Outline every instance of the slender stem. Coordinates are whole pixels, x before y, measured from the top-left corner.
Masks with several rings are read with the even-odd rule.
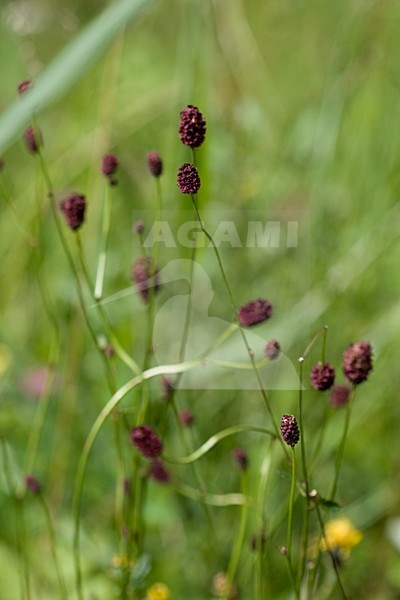
[[[312,339],[302,354],[300,358],[305,359],[312,348],[321,335],[326,333],[326,331],[327,327],[325,326],[319,330]]]
[[[97,301],[102,298],[108,248],[110,232],[111,216],[111,209],[112,205],[111,200],[111,186],[107,184],[105,192],[103,211],[103,217],[101,235],[100,244],[100,248],[97,271],[95,282],[94,297]]]
[[[73,507],[74,521],[73,551],[75,571],[77,596],[79,600],[83,600],[83,588],[82,575],[80,561],[80,548],[79,544],[80,534],[80,513],[84,479],[87,465],[93,446],[98,434],[109,417],[124,397],[132,390],[146,380],[162,375],[178,373],[185,370],[190,370],[197,367],[201,364],[201,358],[176,365],[165,365],[149,369],[145,372],[133,378],[116,391],[100,413],[91,429],[87,438],[80,456],[75,482]]]
[[[324,329],[323,338],[322,348],[321,355],[321,363],[324,364],[325,364],[326,351],[327,339],[328,327],[326,324],[323,329]]]
[[[15,513],[15,522],[16,542],[17,552],[20,560],[21,570],[21,600],[29,600],[31,596],[30,589],[29,566],[27,556],[27,549],[22,504],[22,498],[18,498],[15,492],[10,469],[7,447],[5,440],[1,437],[0,440],[3,462],[3,467],[8,493],[12,501]]]
[[[300,439],[303,475],[304,479],[306,497],[303,527],[302,534],[302,555],[300,567],[298,574],[298,583],[299,587],[304,576],[306,564],[309,530],[309,498],[310,486],[307,466],[305,432],[303,413],[303,376],[304,354],[299,360],[299,377],[300,381],[299,390],[299,423],[301,435]]]
[[[2,174],[0,169],[0,193],[8,206],[10,210],[13,217],[14,223],[17,228],[23,235],[26,239],[30,246],[35,247],[37,244],[37,238],[23,228],[21,224],[21,217],[18,212],[18,211],[9,191],[6,183],[4,174]]]
[[[39,273],[37,273],[37,277],[44,307],[50,322],[53,328],[53,339],[51,343],[49,351],[48,362],[43,389],[39,398],[32,426],[30,430],[24,463],[24,472],[28,474],[32,472],[38,449],[41,435],[46,417],[56,376],[56,367],[60,353],[60,334],[58,324],[56,317],[44,290],[44,286]]]
[[[229,600],[230,587],[234,582],[245,538],[248,513],[248,507],[246,503],[241,505],[240,517],[240,521],[235,543],[231,555],[227,571],[228,581],[228,588],[225,596],[225,600]],[[246,497],[249,493],[249,489],[247,472],[243,470],[241,480],[241,493]]]
[[[18,524],[19,534],[22,546],[23,566],[25,586],[25,600],[32,600],[29,569],[29,564],[27,543],[26,526],[24,510],[24,498],[15,496],[15,501],[17,512],[17,520]]]
[[[287,536],[286,555],[290,577],[292,582],[293,587],[296,598],[299,598],[299,590],[296,584],[293,568],[291,547],[292,548],[293,515],[294,501],[296,482],[296,466],[295,449],[296,448],[292,447],[291,484],[289,501],[288,522]]]
[[[163,206],[162,195],[162,190],[160,177],[156,177],[156,189],[157,207],[156,220],[159,224],[162,219]],[[154,264],[157,266],[158,262],[159,240],[157,235],[157,238],[154,244],[153,252],[153,256]],[[141,236],[142,246],[143,244],[143,239]]]
[[[265,498],[267,484],[269,476],[272,470],[271,467],[275,445],[271,445],[274,439],[273,437],[269,443],[270,449],[270,457],[267,452],[262,463],[257,502],[256,513],[259,521],[258,525],[259,531],[256,539],[257,541],[256,547],[257,555],[255,585],[255,594],[256,600],[264,600],[265,595],[264,590],[263,564],[264,546],[264,533],[265,521],[263,515],[263,506]]]
[[[94,343],[100,354],[105,365],[106,372],[108,378],[112,378],[112,375],[107,358],[98,346],[97,337],[87,313],[83,292],[79,276],[71,253],[68,246],[54,202],[54,192],[50,176],[41,150],[39,147],[38,154],[43,175],[47,185],[50,204],[54,220],[61,243],[66,257],[72,272],[75,279],[80,307],[90,334]]]
[[[346,409],[345,423],[341,440],[338,451],[336,456],[335,467],[335,471],[334,478],[332,486],[329,497],[330,501],[334,501],[337,489],[343,456],[350,423],[353,402],[355,397],[356,388],[355,384],[352,389]]]
[[[121,360],[133,373],[138,374],[142,372],[139,366],[129,355],[123,348],[114,332],[110,322],[101,302],[102,301],[96,301],[95,305],[105,328],[106,334],[113,346],[117,354]],[[77,232],[76,237],[78,249],[78,258],[86,285],[94,300],[93,291],[94,286],[93,285],[92,280],[87,267],[79,232]]]
[[[204,234],[210,242],[215,254],[226,290],[228,295],[232,310],[242,338],[251,362],[263,400],[275,431],[277,438],[279,439],[286,456],[289,461],[289,454],[283,441],[279,433],[279,429],[271,407],[259,373],[256,367],[254,356],[249,344],[245,333],[237,317],[237,309],[232,290],[225,271],[219,251],[212,237],[206,229],[202,220],[198,209],[196,197],[193,194],[191,197],[198,221]]]
[[[67,594],[65,584],[63,579],[59,562],[57,554],[56,543],[56,538],[53,524],[49,508],[42,493],[38,497],[44,512],[46,520],[48,532],[49,533],[51,550],[53,557],[54,565],[58,582],[60,592],[60,596],[63,600],[67,598]]]
[[[346,600],[347,598],[341,579],[337,562],[334,553],[330,547],[328,540],[326,536],[325,527],[320,508],[318,502],[317,502],[315,506],[320,526],[321,532],[323,538],[333,566],[335,573],[337,582],[342,599],[342,600]]]
[[[221,441],[226,438],[239,433],[246,432],[262,433],[270,436],[274,439],[276,438],[275,433],[265,428],[244,424],[240,424],[219,431],[219,432],[212,436],[196,450],[189,455],[184,457],[178,458],[166,456],[164,454],[164,458],[167,462],[179,464],[188,464],[196,461],[205,455]]]
[[[292,447],[291,483],[289,503],[288,520],[287,539],[287,543],[286,547],[288,560],[291,562],[292,532],[293,526],[293,514],[294,500],[296,477],[295,450],[296,449]]]

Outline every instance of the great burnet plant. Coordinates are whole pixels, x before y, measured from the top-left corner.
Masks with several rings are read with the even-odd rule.
[[[215,507],[240,505],[239,523],[224,566],[225,572],[217,576],[225,585],[212,587],[215,594],[225,598],[239,597],[241,588],[249,584],[242,571],[243,560],[250,546],[246,541],[252,538],[251,549],[256,554],[249,578],[254,580],[253,593],[256,600],[265,599],[267,551],[275,562],[287,558],[288,582],[297,598],[311,593],[315,582],[324,582],[322,554],[329,553],[340,595],[345,596],[337,554],[329,528],[325,526],[325,509],[334,506],[356,387],[367,379],[372,367],[372,351],[369,342],[356,342],[343,353],[343,372],[352,387],[335,384],[335,368],[325,360],[327,328],[323,328],[311,342],[300,358],[299,367],[300,382],[298,416],[289,414],[284,407],[273,407],[258,370],[266,361],[279,361],[282,351],[279,341],[272,339],[266,344],[261,362],[257,361],[247,335],[249,328],[260,327],[272,318],[273,310],[270,300],[255,297],[239,307],[220,253],[201,215],[201,180],[196,155],[205,140],[206,124],[204,117],[197,107],[190,105],[180,112],[179,137],[191,154],[191,162],[185,162],[178,169],[177,182],[179,190],[190,199],[194,219],[209,242],[215,257],[233,322],[226,329],[224,340],[237,331],[248,357],[247,366],[253,374],[259,396],[266,410],[264,423],[238,424],[215,432],[197,449],[187,432],[197,424],[191,408],[179,412],[176,401],[177,395],[184,396],[180,384],[183,372],[202,367],[208,352],[186,361],[186,348],[191,335],[191,302],[187,303],[178,363],[154,366],[153,346],[154,311],[160,289],[161,256],[156,243],[150,253],[143,245],[143,231],[151,224],[138,221],[134,226],[141,242],[141,254],[135,257],[132,272],[136,292],[143,302],[142,310],[146,313],[147,328],[143,357],[131,358],[127,349],[123,348],[102,304],[110,231],[112,226],[110,188],[116,188],[119,159],[112,153],[104,154],[98,171],[104,175],[106,184],[96,277],[94,282],[84,254],[84,226],[90,217],[84,192],[73,192],[57,203],[48,164],[44,155],[44,138],[35,122],[23,135],[27,149],[38,161],[46,185],[56,230],[69,265],[70,275],[75,282],[82,314],[96,350],[100,355],[110,396],[89,432],[80,457],[74,492],[74,553],[77,598],[85,598],[85,581],[89,574],[82,569],[80,535],[84,522],[81,509],[88,462],[97,436],[108,421],[113,422],[116,457],[115,521],[121,555],[116,582],[123,597],[139,598],[150,573],[138,578],[135,567],[151,549],[147,547],[145,507],[149,478],[159,484],[169,485],[172,491],[202,505],[207,532],[215,531]],[[275,553],[275,531],[267,529],[267,518],[270,489],[266,494],[267,471],[257,472],[251,468],[251,457],[245,448],[235,448],[231,455],[240,475],[240,492],[215,494],[208,491],[199,460],[225,439],[245,433],[264,434],[271,443],[265,446],[266,458],[279,446],[279,461],[284,467],[291,466],[291,485],[288,494],[287,540],[280,553]],[[303,388],[305,359],[322,334],[323,344],[320,360],[310,371],[311,386],[321,394],[329,390],[329,403],[333,408],[346,407],[346,415],[341,439],[334,458],[332,484],[328,495],[313,487],[309,468],[311,459],[306,442],[313,432],[307,431],[307,412]],[[161,157],[154,149],[147,154],[148,169],[155,182],[156,220],[160,222],[164,203],[161,182],[165,174]],[[25,487],[30,493],[44,498],[46,491],[37,475],[30,471],[25,475]],[[169,442],[175,435],[180,435],[185,455],[177,457],[170,454]],[[102,343],[94,325],[85,290],[88,291],[102,327]],[[121,376],[112,363],[116,359],[131,371],[132,378],[122,384],[118,381]],[[132,390],[141,390],[136,396],[133,414],[121,404]],[[174,465],[188,465],[190,483],[175,472]],[[28,445],[30,458],[27,464],[34,467],[37,443]],[[149,388],[148,382],[155,377],[161,384],[158,394]],[[300,444],[302,474],[298,474],[295,449]],[[39,436],[45,417],[43,412],[34,436]],[[294,534],[297,517],[301,523],[301,536]],[[314,511],[318,527],[311,528],[310,515]],[[21,93],[29,93],[30,85],[20,85]],[[60,593],[65,594],[63,579],[59,576]],[[51,535],[56,564],[56,537]],[[198,260],[196,244],[191,259]],[[219,345],[219,335],[208,351]],[[29,589],[29,576],[25,584]]]

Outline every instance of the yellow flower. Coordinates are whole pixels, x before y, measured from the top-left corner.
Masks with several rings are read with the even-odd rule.
[[[170,600],[170,592],[168,587],[163,583],[158,582],[149,587],[146,592],[146,600]]]
[[[328,549],[334,552],[338,552],[343,559],[347,558],[352,548],[360,542],[362,538],[361,532],[355,528],[347,518],[343,517],[328,522],[325,527],[325,539],[321,538],[320,546],[321,550],[325,551]]]
[[[218,572],[213,578],[212,587],[213,594],[219,598],[224,598],[228,597],[229,600],[234,600],[238,597],[237,592],[236,586],[232,583],[230,583],[227,574],[222,572]]]
[[[111,563],[114,568],[122,569],[125,569],[128,565],[128,561],[126,556],[124,555],[116,555],[112,558]]]

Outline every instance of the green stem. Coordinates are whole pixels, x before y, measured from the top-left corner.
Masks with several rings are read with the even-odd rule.
[[[229,600],[229,594],[230,590],[229,588],[234,582],[244,542],[248,515],[248,507],[246,503],[241,506],[240,517],[240,521],[236,539],[231,555],[227,571],[229,586],[224,600]],[[248,479],[246,471],[243,470],[241,480],[241,493],[247,498],[249,491]]]
[[[30,586],[29,567],[27,555],[27,550],[22,502],[22,498],[18,498],[15,492],[11,474],[6,443],[2,436],[0,439],[3,461],[3,468],[9,496],[11,499],[13,504],[15,515],[15,528],[17,553],[20,560],[21,570],[21,600],[30,600],[31,597]]]
[[[97,271],[95,282],[94,295],[95,300],[98,301],[102,298],[105,273],[110,232],[111,216],[111,186],[107,185],[105,193],[103,211],[103,217],[100,244],[100,248]]]
[[[302,555],[300,567],[298,575],[298,584],[299,588],[305,572],[307,554],[309,531],[309,496],[310,488],[306,454],[305,431],[303,415],[303,373],[304,357],[306,353],[305,352],[299,360],[299,377],[300,381],[299,392],[299,412],[300,440],[302,461],[302,465],[306,497],[304,518],[302,536]]]
[[[133,373],[138,374],[142,372],[139,366],[129,355],[123,348],[114,332],[110,322],[101,302],[96,300],[93,295],[93,285],[91,277],[88,270],[83,250],[81,238],[79,232],[77,232],[76,237],[78,249],[78,259],[87,288],[95,301],[95,305],[102,321],[108,338],[120,359]]]
[[[40,395],[28,441],[24,464],[24,472],[28,474],[32,472],[38,449],[41,435],[46,417],[56,376],[56,367],[60,353],[60,336],[57,319],[46,295],[43,282],[39,273],[37,273],[37,277],[44,307],[50,322],[53,328],[53,339],[51,343],[49,352],[47,370],[43,390]]]
[[[265,428],[244,424],[229,427],[220,431],[211,437],[195,451],[187,456],[178,458],[174,457],[164,456],[165,461],[177,464],[188,464],[198,460],[206,454],[220,442],[224,439],[233,435],[244,432],[262,433],[275,438],[275,433]]]
[[[289,572],[293,587],[296,598],[299,598],[299,590],[295,580],[293,568],[291,547],[292,548],[293,515],[294,501],[296,482],[296,466],[295,449],[296,448],[292,447],[291,476],[291,484],[289,501],[288,522],[287,536],[286,557],[287,559]]]
[[[197,204],[196,198],[193,194],[191,197],[198,221],[204,234],[210,242],[217,260],[225,288],[227,292],[231,307],[242,338],[251,362],[253,370],[255,374],[259,389],[268,413],[270,417],[276,436],[279,440],[287,458],[289,459],[289,454],[285,445],[280,435],[279,429],[271,407],[259,373],[256,367],[254,356],[249,344],[245,333],[237,317],[237,309],[232,290],[225,272],[219,251],[212,237],[206,229],[200,215]]]
[[[4,174],[0,174],[0,192],[10,211],[13,217],[14,223],[17,228],[23,235],[26,239],[30,246],[34,247],[37,245],[37,241],[36,237],[32,235],[21,226],[21,218],[9,191],[5,179]]]
[[[29,569],[28,551],[27,544],[26,526],[23,502],[24,502],[24,498],[15,497],[15,500],[17,512],[17,518],[19,533],[20,540],[22,545],[23,567],[25,587],[25,600],[31,600],[32,596],[31,591]]]
[[[305,350],[302,354],[300,358],[304,360],[321,335],[325,334],[327,330],[327,326],[324,326],[317,332],[308,345]]]
[[[338,586],[342,599],[342,600],[346,600],[347,597],[345,593],[341,579],[337,562],[334,553],[330,547],[328,540],[326,536],[325,527],[320,508],[317,501],[315,506],[322,535],[334,569]]]
[[[60,222],[60,218],[56,210],[54,192],[50,176],[41,149],[39,148],[38,154],[43,175],[48,188],[48,193],[52,212],[57,231],[66,257],[72,272],[75,279],[80,307],[86,324],[93,341],[103,360],[108,378],[112,378],[112,375],[107,358],[98,346],[97,338],[95,332],[88,316],[84,299],[83,292],[80,280],[72,255],[70,251]]]
[[[163,204],[162,199],[162,191],[160,177],[156,177],[156,190],[157,206],[156,221],[160,223],[162,219]],[[153,252],[153,256],[154,264],[157,265],[158,263],[158,259],[159,241],[157,235],[157,239],[155,242]],[[142,241],[143,246],[143,240],[141,237]]]
[[[267,451],[261,466],[261,473],[257,500],[256,513],[258,517],[258,529],[256,549],[257,551],[255,584],[255,596],[256,600],[263,600],[266,595],[264,592],[264,586],[263,567],[264,548],[265,522],[263,514],[263,506],[264,504],[268,479],[271,472],[271,466],[273,459],[274,444],[272,446],[273,438],[271,438],[270,444],[271,454],[269,457]]]
[[[56,538],[53,524],[49,508],[42,494],[40,494],[38,498],[40,502],[44,512],[46,520],[48,532],[49,533],[51,550],[53,557],[54,565],[59,586],[60,596],[63,600],[67,598],[67,593],[64,581],[62,576],[56,548]]]
[[[201,359],[191,361],[174,365],[165,365],[152,368],[141,374],[136,376],[116,391],[104,407],[98,416],[88,435],[81,453],[75,481],[73,507],[74,523],[73,551],[75,571],[77,596],[79,600],[83,600],[83,586],[80,559],[79,539],[80,537],[80,516],[83,485],[87,464],[95,441],[99,433],[107,419],[125,396],[137,386],[150,379],[162,375],[172,374],[198,367],[201,363]]]
[[[339,478],[340,471],[347,437],[350,423],[353,402],[355,397],[356,388],[355,384],[352,389],[346,409],[345,425],[344,426],[342,437],[338,451],[336,457],[335,466],[335,470],[334,479],[329,497],[329,500],[333,502],[336,494]]]
[[[326,324],[323,329],[324,330],[323,335],[323,339],[321,357],[321,363],[324,364],[325,364],[326,351],[327,339],[328,327]]]

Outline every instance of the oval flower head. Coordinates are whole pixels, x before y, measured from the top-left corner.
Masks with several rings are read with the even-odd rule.
[[[252,327],[269,319],[272,315],[272,307],[268,300],[259,298],[259,299],[250,302],[238,308],[237,313],[239,322],[242,327]]]
[[[362,537],[362,533],[354,527],[350,520],[344,517],[343,517],[327,521],[325,528],[325,539],[322,537],[320,544],[320,550],[325,551],[330,550],[338,560],[339,563],[348,557],[353,547],[360,543]]]

